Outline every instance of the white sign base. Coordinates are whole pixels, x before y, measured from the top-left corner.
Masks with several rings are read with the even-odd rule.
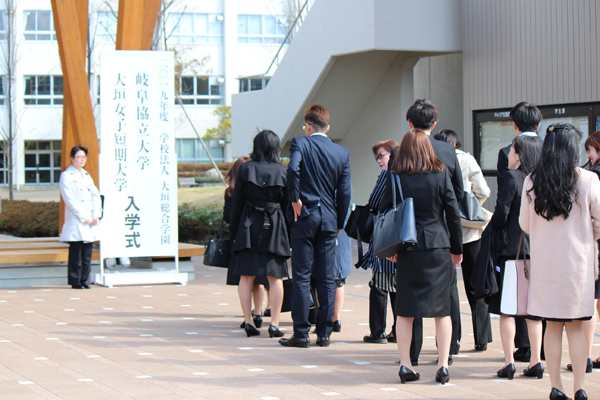
[[[148,284],[171,283],[176,283],[182,285],[186,285],[188,281],[188,273],[180,273],[175,270],[145,272],[139,271],[119,271],[109,272],[105,270],[103,274],[93,274],[94,278],[94,283],[98,285],[105,286],[110,288],[116,285],[133,285]]]

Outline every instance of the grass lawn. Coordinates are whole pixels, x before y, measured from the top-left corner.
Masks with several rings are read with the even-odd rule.
[[[220,185],[222,186],[210,187],[178,188],[178,205],[188,203],[193,206],[200,207],[223,208],[224,202],[224,197],[225,185]]]

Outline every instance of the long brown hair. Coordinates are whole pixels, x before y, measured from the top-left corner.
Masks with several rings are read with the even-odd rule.
[[[591,147],[595,148],[596,152],[600,155],[600,131],[596,131],[586,139],[584,144],[586,152],[587,151],[589,151],[590,147]],[[596,163],[595,165],[591,165],[591,163],[589,160],[584,166],[584,168],[592,169],[596,167],[600,162],[600,158]]]
[[[400,144],[399,150],[397,152],[392,165],[392,171],[398,174],[406,174],[410,175],[421,174],[425,174],[433,172],[441,172],[446,166],[435,154],[429,138],[425,132],[419,129],[410,129],[404,136]]]
[[[229,185],[225,192],[225,196],[232,196],[240,167],[242,163],[246,162],[251,160],[250,157],[244,157],[239,157],[234,163],[227,175],[225,179],[228,181]]]

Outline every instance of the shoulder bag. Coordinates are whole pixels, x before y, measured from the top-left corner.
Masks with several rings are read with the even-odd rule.
[[[528,315],[527,310],[529,282],[529,264],[530,260],[527,260],[526,255],[523,255],[524,260],[519,260],[519,258],[524,237],[524,231],[521,235],[517,255],[517,260],[506,260],[503,281],[501,301],[501,310],[502,314],[513,315]]]
[[[223,220],[222,218],[217,236],[209,239],[206,245],[203,261],[204,265],[226,268],[228,267],[231,255],[231,240],[223,238]]]
[[[393,203],[393,207],[387,210],[383,213],[379,213],[374,222],[373,245],[373,252],[376,258],[384,258],[391,257],[417,244],[417,234],[414,210],[413,198],[404,198],[401,185],[400,179],[397,174],[390,172],[391,176]],[[400,203],[396,204],[396,184],[398,185],[400,196]]]
[[[465,191],[462,199],[458,203],[461,219],[461,225],[468,228],[481,228],[488,223],[488,219],[478,199],[471,193]]]
[[[355,206],[351,213],[345,228],[346,234],[351,238],[365,243],[369,243],[373,232],[373,223],[375,215],[368,205],[363,206]]]

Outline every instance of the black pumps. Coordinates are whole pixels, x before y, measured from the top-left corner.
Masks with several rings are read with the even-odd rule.
[[[341,322],[338,320],[334,321],[333,322],[333,332],[341,332]]]
[[[278,328],[271,324],[268,329],[269,336],[270,338],[277,337],[283,337],[284,335]]]
[[[413,371],[402,365],[400,368],[399,372],[399,376],[401,381],[401,384],[405,384],[407,380],[408,381],[416,381],[420,379],[420,374]]]
[[[445,385],[445,383],[449,382],[449,374],[448,370],[445,366],[441,366],[438,370],[436,374],[436,382],[438,382],[442,385]]]
[[[260,335],[260,331],[259,331],[253,326],[247,323],[246,323],[244,328],[247,335],[247,337]]]
[[[254,316],[253,320],[256,327],[257,328],[261,328],[263,320],[261,315],[258,315]]]
[[[553,387],[549,397],[550,400],[573,400],[569,398],[564,393],[559,390]]]
[[[500,378],[508,378],[508,380],[512,380],[516,371],[516,367],[515,367],[514,363],[510,363],[503,368],[497,371],[497,376]]]
[[[597,360],[593,362],[591,358],[587,358],[586,371],[586,373],[591,373],[593,372],[593,368],[597,368],[600,367],[600,362]],[[567,369],[570,371],[572,371],[572,364],[567,364]],[[598,367],[593,366],[597,363],[598,365]]]
[[[537,379],[543,379],[544,369],[543,365],[540,363],[536,363],[533,367],[529,368],[525,368],[523,371],[523,375],[525,376],[532,377],[537,377]]]

